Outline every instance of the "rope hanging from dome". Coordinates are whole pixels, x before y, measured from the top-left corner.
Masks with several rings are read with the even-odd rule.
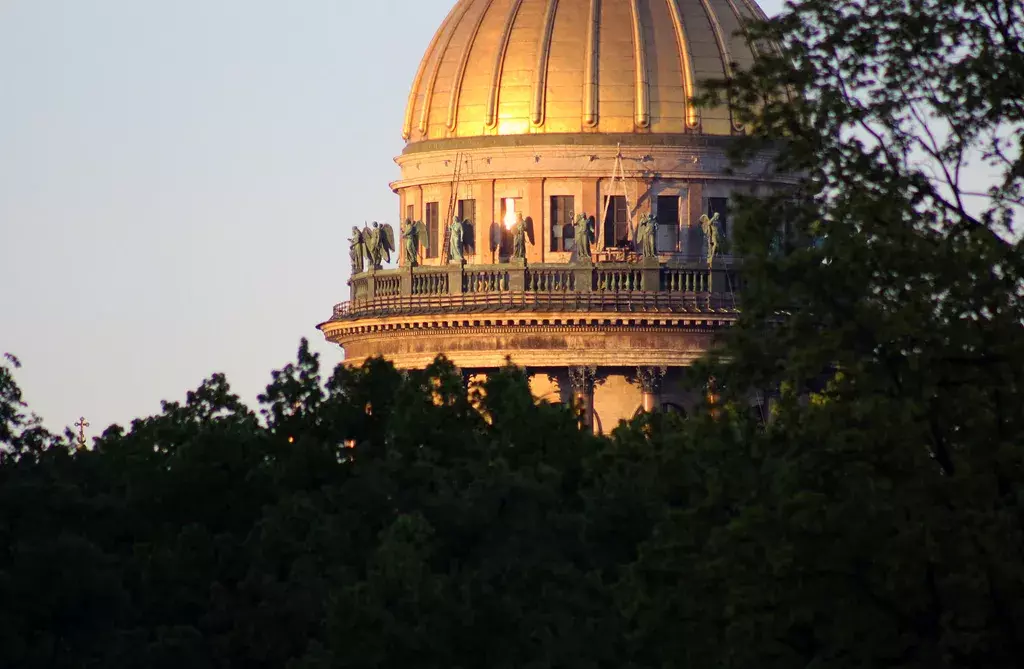
[[[617,152],[611,178],[611,187],[605,196],[604,201],[604,206],[600,224],[600,231],[598,244],[599,248],[606,248],[605,231],[608,211],[611,201],[611,197],[615,196],[614,188],[616,180],[616,174],[622,189],[622,195],[626,203],[626,213],[628,229],[631,235],[633,234],[632,209],[625,183],[625,177],[622,159],[621,143],[617,145]]]

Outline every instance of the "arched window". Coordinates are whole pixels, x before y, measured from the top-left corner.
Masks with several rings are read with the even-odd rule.
[[[666,413],[672,413],[680,415],[685,418],[687,414],[684,408],[677,404],[670,402],[666,402],[662,404],[662,411]]]

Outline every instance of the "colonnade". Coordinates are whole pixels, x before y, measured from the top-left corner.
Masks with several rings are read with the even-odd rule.
[[[553,382],[552,390],[556,389],[561,400],[579,409],[581,426],[595,428],[595,422],[602,422],[606,425],[614,425],[621,419],[630,419],[638,408],[646,412],[659,411],[663,405],[663,388],[670,368],[663,366],[643,366],[634,368],[604,367],[593,365],[573,365],[564,367],[545,367],[526,370],[531,379],[539,375],[546,375]],[[636,394],[628,393],[619,403],[623,415],[603,415],[599,421],[595,412],[595,387],[614,377],[621,387],[639,390],[639,403]],[[462,370],[463,378],[468,387],[472,379],[487,373],[482,370]],[[607,376],[600,374],[602,370],[608,370]]]

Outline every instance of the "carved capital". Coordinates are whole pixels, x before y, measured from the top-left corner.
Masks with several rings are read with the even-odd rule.
[[[574,393],[581,394],[589,394],[593,391],[594,383],[596,376],[596,367],[590,366],[576,366],[568,368],[569,381]]]
[[[654,367],[646,366],[644,367],[637,367],[637,380],[643,393],[656,393],[660,392],[663,379],[667,372],[667,367]]]

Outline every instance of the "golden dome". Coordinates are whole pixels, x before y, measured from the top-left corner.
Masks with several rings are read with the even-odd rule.
[[[700,82],[729,75],[734,63],[744,67],[752,62],[755,53],[739,33],[743,20],[765,16],[753,0],[458,0],[432,39],[414,78],[404,121],[403,138],[410,142],[445,138],[554,133],[696,133],[728,135],[735,129],[728,108],[696,110],[688,101],[700,91]]]

